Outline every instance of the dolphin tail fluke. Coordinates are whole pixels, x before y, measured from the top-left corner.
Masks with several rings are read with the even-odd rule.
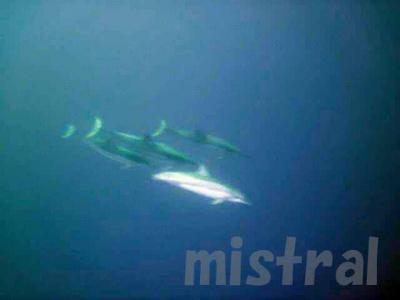
[[[60,136],[64,139],[70,138],[72,136],[76,133],[76,129],[75,125],[71,124],[68,124],[66,127],[64,132],[62,136]]]

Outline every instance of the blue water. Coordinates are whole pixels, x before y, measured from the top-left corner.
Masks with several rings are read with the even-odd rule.
[[[0,297],[49,298],[156,298],[199,297],[320,299],[360,295],[375,297],[391,290],[398,283],[399,221],[398,189],[400,151],[398,118],[399,110],[399,6],[395,1],[363,2],[310,1],[306,3],[271,1],[39,1],[34,3],[12,1],[0,4],[0,233]],[[204,198],[152,180],[152,170],[144,167],[122,170],[116,163],[97,154],[78,139],[61,140],[62,128],[70,121],[85,131],[95,115],[101,116],[108,128],[139,134],[153,131],[162,118],[179,128],[202,129],[227,139],[238,145],[251,158],[231,157],[205,160],[210,173],[242,191],[253,205],[248,207],[234,204],[210,205]],[[317,271],[317,286],[304,287],[304,265],[295,266],[294,286],[281,286],[281,268],[267,263],[273,279],[267,286],[214,286],[184,286],[186,250],[231,251],[230,240],[234,235],[243,237],[243,278],[252,272],[247,260],[252,252],[265,249],[282,256],[287,235],[297,237],[296,254],[304,256],[307,250],[330,250],[334,255],[334,267]],[[356,248],[366,257],[369,236],[379,236],[378,287],[340,287],[335,280],[335,269],[343,260],[341,253]],[[195,154],[207,152],[208,157],[217,156],[216,150],[191,146]]]

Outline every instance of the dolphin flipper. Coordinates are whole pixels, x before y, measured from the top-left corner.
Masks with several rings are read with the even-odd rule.
[[[215,205],[217,205],[222,203],[225,201],[222,199],[216,199],[210,204]]]

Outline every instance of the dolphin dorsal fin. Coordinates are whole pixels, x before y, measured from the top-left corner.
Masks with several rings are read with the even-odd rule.
[[[150,135],[152,136],[150,137],[158,137],[163,134],[166,130],[167,128],[167,124],[165,120],[161,120],[160,124],[156,131]]]
[[[209,173],[207,169],[204,165],[200,165],[200,166],[197,172],[200,175],[205,176],[209,176]]]

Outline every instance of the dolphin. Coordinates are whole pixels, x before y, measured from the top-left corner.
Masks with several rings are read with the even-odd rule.
[[[176,129],[170,128],[167,124],[165,120],[162,120],[159,129],[157,137],[164,133],[168,133],[191,141],[199,144],[210,145],[223,150],[228,153],[232,153],[239,154],[243,155],[241,151],[238,147],[223,139],[219,137],[209,134],[207,134],[201,130],[197,129],[198,130],[190,130]]]
[[[108,131],[103,128],[103,122],[100,118],[96,117],[95,122],[90,132],[84,137],[84,141],[90,145],[94,150],[106,157],[115,161],[122,163],[124,166],[124,168],[128,168],[136,164],[140,164],[151,165],[151,162],[143,155],[122,142],[117,138],[113,132]]]
[[[116,131],[112,131],[104,129],[103,122],[99,117],[96,117],[92,129],[84,137],[84,141],[88,143],[92,148],[101,154],[113,160],[123,163],[126,168],[136,163],[139,164],[153,165],[153,161],[159,161],[163,160],[168,162],[172,162],[194,166],[198,166],[198,164],[184,153],[164,143],[154,141],[153,138],[161,134],[164,129],[161,124],[159,128],[152,134],[140,136]]]
[[[206,168],[202,164],[196,172],[174,172],[170,171],[154,174],[152,178],[158,181],[163,181],[172,185],[212,199],[211,205],[216,205],[225,202],[230,202],[250,205],[250,203],[246,201],[244,195],[239,191],[220,182],[216,179],[210,176]]]
[[[62,136],[63,139],[65,139],[69,138],[75,134],[76,130],[76,129],[75,125],[71,124],[68,124],[66,127],[66,129],[63,135]]]
[[[150,153],[154,153],[157,155],[167,159],[167,160],[182,164],[185,164],[193,166],[198,166],[198,163],[197,163],[186,155],[186,154],[172,147],[167,144],[159,142],[156,142],[151,139],[149,139],[144,141],[144,147],[150,151]]]
[[[153,134],[149,134],[141,136],[134,135],[121,132],[115,132],[115,134],[127,142],[134,143],[136,144],[136,148],[143,152],[145,156],[148,155],[154,157],[158,157],[181,164],[185,164],[193,166],[198,166],[198,163],[196,162],[184,153],[165,143],[159,142],[154,140],[154,138],[159,136],[164,132],[165,128],[162,122],[159,127]]]
[[[93,143],[88,144],[97,152],[106,157],[110,159],[118,162],[122,164],[124,169],[130,168],[136,164],[142,164],[150,166],[151,162],[146,158],[137,153],[126,148],[121,146],[116,146],[115,149],[110,150],[105,147],[100,146]]]

